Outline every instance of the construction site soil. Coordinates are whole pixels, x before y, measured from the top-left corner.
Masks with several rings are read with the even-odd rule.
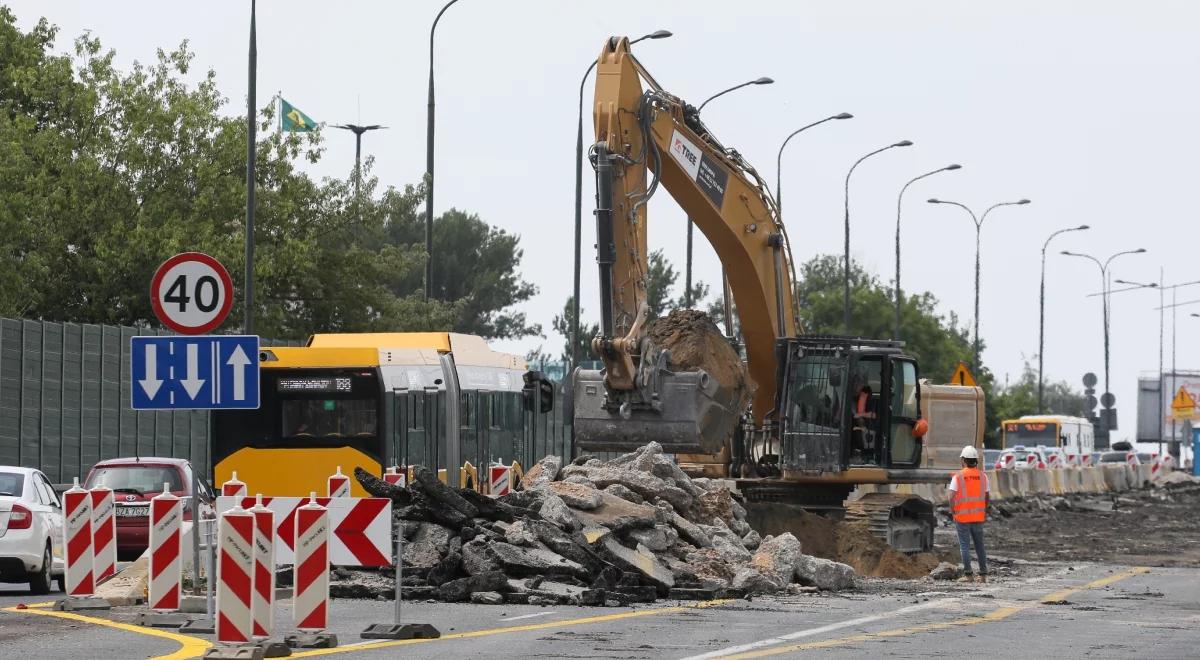
[[[1118,494],[1033,498],[998,503],[986,526],[988,553],[1035,561],[1089,561],[1167,567],[1198,567],[1200,561],[1200,483],[1185,482]]]
[[[707,313],[698,310],[675,309],[666,316],[652,320],[647,329],[648,336],[657,347],[670,350],[670,368],[679,371],[693,371],[702,369],[731,392],[741,397],[741,406],[746,405],[756,388],[748,379],[744,364]]]
[[[930,552],[908,555],[891,550],[883,539],[872,535],[864,523],[842,523],[816,514],[803,512],[795,524],[794,531],[806,553],[848,564],[861,576],[902,579],[917,579],[927,576],[939,563],[938,557]]]

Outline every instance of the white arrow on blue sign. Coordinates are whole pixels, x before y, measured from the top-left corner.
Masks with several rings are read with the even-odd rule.
[[[171,410],[186,409],[256,409],[260,406],[259,385],[259,336],[139,336],[131,338],[132,408],[136,410],[151,409]]]

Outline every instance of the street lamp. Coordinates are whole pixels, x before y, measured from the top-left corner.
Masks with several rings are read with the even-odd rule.
[[[784,149],[793,137],[802,132],[817,125],[833,120],[841,120],[853,118],[852,114],[844,112],[809,124],[794,131],[786,137],[779,149],[777,160],[777,172],[776,201],[777,208],[781,217],[782,213],[782,194],[781,179],[782,157]]]
[[[1038,391],[1037,410],[1038,414],[1044,414],[1044,386],[1043,371],[1045,303],[1045,275],[1046,251],[1052,239],[1061,234],[1074,231],[1080,231],[1090,229],[1089,225],[1084,224],[1077,227],[1061,229],[1052,233],[1045,241],[1041,253],[1041,271],[1039,305],[1039,331],[1038,370]]]
[[[845,180],[845,204],[844,227],[845,240],[844,245],[844,275],[843,326],[844,334],[850,335],[850,225],[849,202],[849,187],[851,176],[859,164],[872,156],[893,148],[912,146],[912,142],[907,139],[881,148],[868,153],[857,160],[848,171]]]
[[[694,223],[689,216],[687,222],[685,271],[685,307],[691,307],[693,252],[693,243]],[[722,294],[724,314],[724,319],[727,335],[733,336],[731,295],[724,266],[722,264]],[[709,97],[696,109],[698,113],[712,100],[736,90],[753,85],[765,85],[775,83],[772,78],[765,76],[742,83],[721,91]]]
[[[583,106],[584,90],[588,77],[596,66],[598,59],[592,59],[581,80],[579,92],[575,165],[575,211],[574,276],[570,345],[570,371],[579,364],[578,337],[580,322],[580,288],[582,225],[582,177],[583,155]],[[667,30],[658,30],[630,41],[631,45],[647,39],[656,40],[670,37],[674,34]]]
[[[1024,205],[1031,203],[1029,199],[1021,199],[1017,201],[997,203],[986,209],[982,216],[978,217],[966,206],[960,203],[933,198],[927,201],[932,204],[947,204],[957,206],[967,211],[976,226],[976,241],[974,294],[974,316],[973,366],[978,371],[980,367],[980,354],[981,348],[979,330],[980,306],[980,256],[981,228],[988,214],[993,210],[1001,206]]]
[[[897,217],[895,239],[896,265],[894,294],[895,302],[895,313],[893,338],[899,341],[900,337],[902,299],[901,276],[901,250],[900,235],[902,199],[907,188],[917,181],[941,172],[950,171],[961,169],[961,165],[956,164],[949,165],[920,175],[908,181],[902,188],[899,194],[897,204]]]
[[[1132,250],[1120,251],[1110,256],[1103,263],[1098,259],[1090,255],[1065,251],[1060,252],[1064,255],[1089,259],[1097,265],[1101,273],[1102,297],[1104,352],[1105,394],[1110,394],[1109,383],[1109,298],[1111,291],[1108,279],[1109,275],[1108,268],[1112,261],[1120,256],[1130,254],[1138,254],[1147,252],[1143,247]]]
[[[374,130],[386,129],[386,126],[378,125],[373,125],[363,126],[351,124],[335,125],[332,127],[351,131],[354,133],[356,142],[355,163],[355,198],[358,199],[361,180],[361,147],[362,135],[366,132]]]
[[[430,32],[427,112],[427,169],[426,173],[427,183],[425,237],[426,257],[425,280],[425,300],[432,299],[432,283],[433,262],[432,255],[434,179],[434,139],[435,117],[434,66],[434,39],[436,27],[442,16],[457,0],[450,0],[441,8],[432,24]]]

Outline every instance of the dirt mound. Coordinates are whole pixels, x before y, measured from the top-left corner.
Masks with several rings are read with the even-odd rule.
[[[940,563],[936,556],[930,553],[922,553],[907,555],[891,549],[884,540],[873,535],[864,523],[836,523],[835,533],[838,555],[837,559],[852,566],[861,575],[876,577],[907,579],[918,579],[926,576]]]
[[[806,511],[801,511],[796,520],[789,523],[788,528],[800,541],[803,551],[807,554],[831,560],[840,561],[836,536],[838,523],[826,517]]]
[[[804,553],[845,563],[854,568],[860,575],[904,579],[917,579],[925,577],[938,563],[936,556],[927,552],[910,556],[893,550],[881,539],[871,534],[865,524],[855,524],[841,523],[814,513],[802,512],[796,521],[789,523],[789,527],[801,542]]]
[[[655,345],[670,350],[670,367],[679,371],[695,371],[701,368],[728,390],[738,396],[743,407],[747,404],[754,390],[754,384],[750,382],[743,362],[708,315],[700,310],[675,309],[666,316],[652,320],[647,329],[648,335]]]

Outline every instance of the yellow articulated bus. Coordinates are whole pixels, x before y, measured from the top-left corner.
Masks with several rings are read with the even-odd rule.
[[[458,466],[468,459],[476,465],[518,456],[524,442],[527,404],[537,390],[540,412],[547,411],[547,392],[552,405],[551,387],[518,356],[492,351],[480,337],[446,332],[417,333],[317,334],[303,347],[265,347],[260,352],[260,409],[213,411],[211,441],[214,480],[218,486],[234,476],[248,485],[250,494],[261,493],[267,496],[306,496],[312,491],[325,495],[327,478],[340,466],[346,475],[359,466],[378,476],[390,465],[421,465],[445,467],[452,486],[458,481]],[[359,483],[351,478],[352,496],[366,496]]]

